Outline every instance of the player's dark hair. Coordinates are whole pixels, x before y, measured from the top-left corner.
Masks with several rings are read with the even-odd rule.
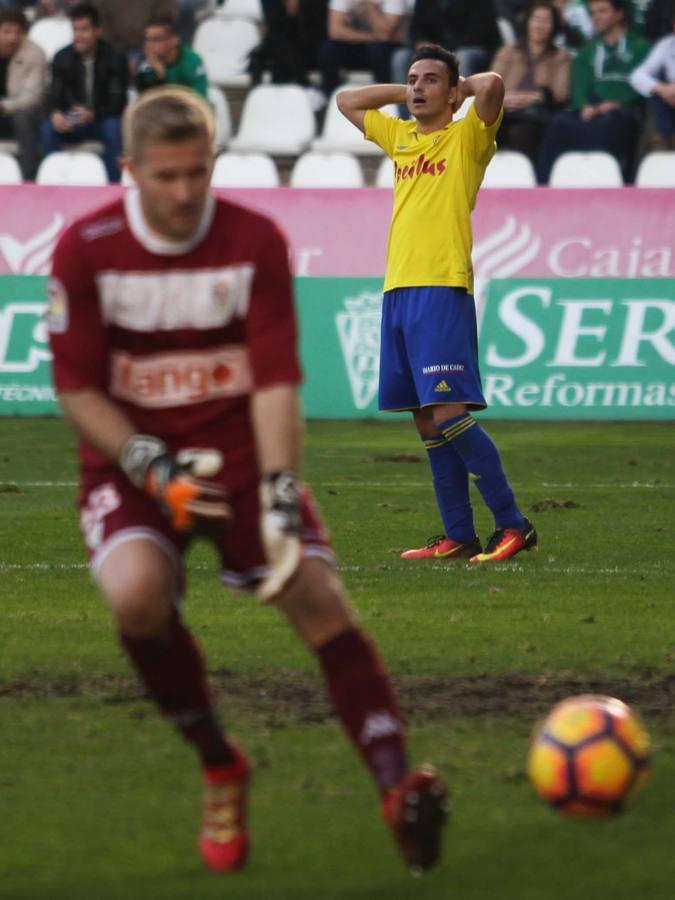
[[[424,44],[417,47],[411,59],[410,64],[426,59],[430,59],[439,61],[445,64],[448,70],[449,84],[451,88],[457,85],[459,77],[459,64],[456,55],[452,52],[437,44]]]
[[[545,9],[551,13],[552,21],[552,31],[548,38],[545,52],[551,52],[556,49],[555,39],[562,29],[562,19],[558,8],[549,0],[534,0],[527,10],[521,21],[520,32],[517,44],[526,51],[528,42],[528,24],[534,12],[540,9]]]
[[[78,3],[70,10],[69,17],[71,21],[86,19],[90,21],[93,27],[98,27],[100,24],[100,15],[98,10],[92,3]]]
[[[27,32],[30,26],[28,20],[23,10],[16,7],[8,7],[0,10],[0,26],[6,24],[14,24],[19,26],[25,34]]]
[[[176,19],[169,15],[159,15],[150,18],[146,23],[143,30],[153,27],[162,27],[170,34],[175,36],[178,32],[178,28]]]
[[[204,137],[208,140],[209,146],[213,146],[215,131],[215,123],[210,105],[199,95],[191,89],[179,86],[162,86],[145,91],[138,100],[126,107],[123,116],[123,134],[124,154],[135,161],[139,161],[144,146],[149,143],[179,143],[183,141]]]

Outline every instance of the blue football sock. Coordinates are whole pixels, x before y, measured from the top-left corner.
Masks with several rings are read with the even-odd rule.
[[[449,442],[440,433],[437,437],[424,439],[431,469],[437,503],[444,526],[446,536],[460,543],[469,543],[476,538],[469,492],[469,480],[467,468],[460,456]]]
[[[467,413],[449,419],[437,425],[439,430],[462,459],[469,473],[474,477],[476,485],[484,501],[494,516],[496,528],[525,528],[525,518],[516,503],[513,492],[504,472],[498,449],[488,434],[472,416]]]

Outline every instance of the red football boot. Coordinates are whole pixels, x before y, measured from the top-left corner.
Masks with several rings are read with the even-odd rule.
[[[496,562],[508,559],[525,550],[537,549],[538,540],[537,533],[529,519],[525,519],[525,528],[519,529],[512,529],[508,528],[498,529],[494,532],[483,552],[471,557],[470,562],[475,563]]]
[[[383,812],[385,820],[391,828],[406,863],[414,874],[418,875],[436,864],[440,856],[442,830],[448,817],[448,799],[446,787],[433,766],[425,765],[420,768],[408,773],[399,784],[388,790],[383,801]]]
[[[208,768],[204,771],[206,781],[202,827],[199,842],[200,851],[204,863],[209,869],[222,872],[239,870],[245,865],[249,850],[249,838],[246,826],[246,806],[251,767],[245,755],[234,747],[235,761],[227,766]]]
[[[400,555],[402,559],[454,559],[471,557],[481,553],[482,547],[477,537],[469,543],[459,543],[443,535],[439,535],[428,540],[425,547],[405,551]]]

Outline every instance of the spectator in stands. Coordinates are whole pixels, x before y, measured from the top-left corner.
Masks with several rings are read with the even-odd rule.
[[[634,70],[630,78],[631,86],[647,99],[647,106],[657,132],[653,140],[653,148],[661,150],[675,150],[675,8],[671,25],[671,33],[658,41],[642,64]]]
[[[604,151],[613,154],[620,163],[624,180],[630,183],[634,174],[636,146],[642,122],[641,99],[629,83],[630,74],[649,52],[649,43],[643,38],[630,33],[626,26],[626,0],[590,0],[590,10],[597,36],[583,47],[574,61],[572,71],[572,110],[559,113],[553,118],[544,135],[537,167],[539,181],[546,184],[556,157],[567,151]]]
[[[249,70],[254,84],[259,83],[265,70],[270,70],[273,83],[293,83],[301,85],[308,90],[313,106],[320,108],[325,102],[324,96],[309,84],[308,71],[317,67],[317,53],[326,36],[326,23],[328,0],[262,0],[262,7],[265,20],[265,37],[251,54]]]
[[[416,0],[410,29],[413,46],[437,43],[454,52],[458,59],[461,75],[466,77],[485,69],[501,42],[493,0]]]
[[[176,21],[168,17],[158,17],[150,20],[144,29],[144,52],[136,71],[135,85],[139,92],[155,86],[164,84],[181,85],[192,89],[208,100],[208,81],[203,59],[189,46],[182,42],[178,34]]]
[[[535,0],[528,13],[517,43],[502,47],[497,53],[492,63],[492,70],[501,75],[505,84],[504,117],[498,135],[498,146],[522,152],[535,162],[544,128],[555,110],[564,106],[569,99],[570,57],[566,50],[556,46],[554,42],[560,30],[560,14],[550,0]]]
[[[118,160],[121,150],[121,115],[127,101],[128,69],[126,57],[112,48],[101,36],[101,27],[97,9],[91,3],[79,3],[73,9],[70,16],[73,26],[74,42],[60,51],[53,58],[51,82],[48,94],[50,117],[43,122],[41,130],[42,150],[45,155],[62,149],[64,145],[93,140],[103,141],[104,146],[104,160],[109,180],[116,183],[120,178]]]
[[[0,9],[0,139],[16,140],[18,144],[18,160],[24,180],[34,180],[39,160],[39,129],[46,86],[47,61],[41,48],[27,38],[28,21],[24,12],[19,7]]]
[[[177,20],[178,10],[176,0],[136,0],[124,3],[122,9],[119,0],[97,0],[104,37],[115,49],[124,52],[128,56],[133,70],[142,50],[145,26],[152,19],[163,16],[170,16]]]
[[[328,13],[327,38],[319,48],[319,67],[321,74],[321,86],[326,98],[342,83],[341,70],[366,69],[371,70],[376,81],[386,83],[391,81],[390,60],[393,50],[400,45],[400,29],[405,8],[405,0],[329,0]]]

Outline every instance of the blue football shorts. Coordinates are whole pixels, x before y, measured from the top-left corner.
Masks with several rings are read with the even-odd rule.
[[[478,364],[477,325],[474,299],[464,288],[442,287],[413,287],[390,290],[384,294],[381,329],[379,392],[379,409],[387,411],[399,411],[446,403],[462,403],[473,409],[483,409],[487,406],[483,394]]]

